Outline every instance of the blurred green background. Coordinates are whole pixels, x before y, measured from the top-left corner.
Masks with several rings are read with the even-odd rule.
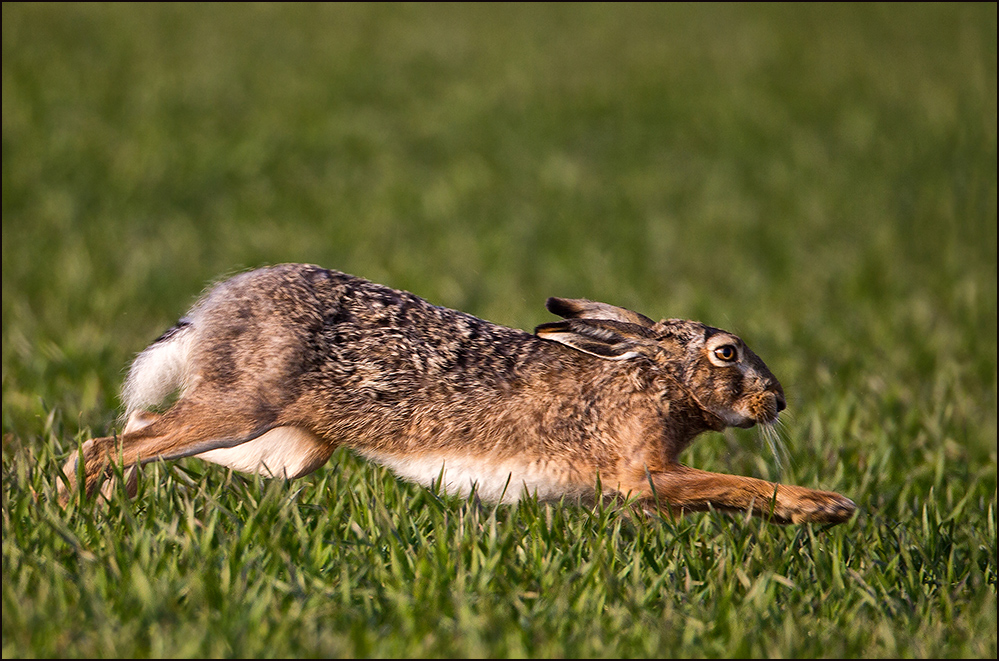
[[[652,317],[690,317],[739,333],[767,362],[788,392],[787,433],[793,478],[811,486],[842,489],[873,516],[903,517],[946,486],[948,505],[973,491],[974,531],[991,526],[991,588],[994,607],[997,305],[996,4],[594,5],[217,5],[2,4],[2,419],[6,476],[14,450],[59,441],[67,451],[78,433],[109,434],[117,414],[119,388],[129,360],[179,317],[209,282],[244,269],[286,261],[311,262],[346,271],[503,324],[528,329],[550,318],[542,306],[547,295],[593,298],[639,310]],[[684,457],[699,468],[768,475],[775,469],[752,431],[705,436]]]
[[[980,391],[965,413],[991,425],[995,450],[996,278],[996,41],[994,5],[869,6],[480,5],[14,6],[3,8],[3,431],[32,432],[49,406],[104,434],[126,362],[180,315],[209,281],[242,269],[286,261],[312,262],[353,273],[501,323],[526,328],[548,318],[542,303],[548,295],[585,296],[639,309],[653,317],[692,317],[742,333],[792,390],[792,407],[808,406],[814,388],[837,387],[857,395],[906,398],[942,371]]]

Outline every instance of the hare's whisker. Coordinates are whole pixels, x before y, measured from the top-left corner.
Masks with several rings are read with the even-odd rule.
[[[783,422],[779,419],[773,423],[766,423],[759,426],[760,432],[770,451],[773,458],[776,475],[775,477],[779,479],[783,473],[784,465],[790,461],[790,457],[782,434],[783,426]]]

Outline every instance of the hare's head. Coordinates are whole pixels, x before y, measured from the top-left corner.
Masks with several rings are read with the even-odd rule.
[[[606,360],[627,361],[644,358],[650,369],[663,373],[708,416],[711,426],[720,429],[726,426],[750,427],[757,423],[773,423],[786,405],[781,385],[760,358],[748,348],[740,338],[727,332],[695,321],[667,319],[656,322],[638,313],[606,304],[582,299],[553,298],[547,300],[548,310],[566,319],[540,325],[535,332],[540,337],[558,342]]]

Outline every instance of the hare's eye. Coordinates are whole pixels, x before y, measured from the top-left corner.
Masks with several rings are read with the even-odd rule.
[[[716,348],[714,351],[714,356],[723,362],[735,362],[738,357],[738,352],[735,346],[730,344],[726,344]]]

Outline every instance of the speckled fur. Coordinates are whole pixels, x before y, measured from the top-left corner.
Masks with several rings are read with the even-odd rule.
[[[844,521],[854,513],[854,503],[837,494],[694,470],[677,463],[679,453],[702,431],[774,422],[785,403],[782,388],[763,362],[735,336],[697,322],[673,319],[656,322],[635,312],[583,299],[549,299],[548,308],[565,319],[539,326],[534,334],[500,326],[454,310],[435,306],[412,294],[317,266],[288,264],[243,273],[212,288],[183,319],[136,358],[124,388],[127,423],[121,436],[89,440],[83,447],[86,492],[92,495],[110,472],[109,462],[121,455],[125,468],[152,460],[194,456],[242,470],[292,478],[314,471],[342,444],[418,483],[430,484],[443,474],[446,489],[465,494],[474,486],[483,499],[511,502],[530,492],[543,499],[594,497],[598,476],[605,495],[629,494],[678,512],[686,510],[749,510],[780,522]],[[63,501],[70,497],[78,462],[75,456],[67,462]],[[149,410],[178,388],[182,394],[162,415]],[[712,353],[718,345],[738,352],[738,361],[721,363]]]

